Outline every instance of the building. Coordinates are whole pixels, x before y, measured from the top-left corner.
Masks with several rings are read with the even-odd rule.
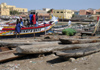
[[[30,14],[33,12],[38,13],[39,20],[43,20],[43,16],[45,19],[50,19],[50,14],[43,10],[32,10],[27,13]]]
[[[5,15],[9,16],[10,14],[10,12],[8,8],[2,8],[0,5],[0,15]]]
[[[86,10],[81,10],[79,11],[79,15],[94,15],[95,13],[94,14],[95,10],[95,9],[90,8]]]
[[[79,13],[79,15],[93,15],[94,14],[94,10],[80,10]]]
[[[52,14],[57,17],[63,19],[71,19],[73,14],[75,13],[71,10],[53,10],[53,13]]]
[[[11,11],[14,11],[15,10],[19,12],[20,13],[27,13],[28,12],[27,8],[16,8],[16,6],[8,5],[6,3],[2,3],[0,6],[0,9],[3,10],[5,9],[7,14],[8,13]],[[5,15],[3,14],[1,13],[1,15]],[[3,12],[5,13],[4,10]],[[8,10],[9,8],[9,12]],[[2,11],[1,10],[1,12],[2,12]],[[10,14],[9,13],[9,15],[10,15]]]
[[[10,15],[10,10],[6,7],[5,7],[2,5],[0,5],[0,15]]]
[[[50,9],[51,8],[43,8],[44,11],[48,12]]]
[[[96,15],[100,15],[100,9],[96,10],[94,10],[94,14]]]
[[[79,11],[79,15],[100,15],[100,9],[95,9],[97,10],[93,9],[89,9],[87,10],[81,10]]]
[[[74,14],[75,15],[79,15],[79,11],[73,10]]]

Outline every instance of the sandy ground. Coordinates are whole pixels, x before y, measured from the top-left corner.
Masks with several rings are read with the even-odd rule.
[[[72,61],[66,60],[62,60],[64,59],[60,58],[54,54],[44,54],[44,56],[39,57],[36,55],[29,55],[13,60],[2,63],[0,63],[0,70],[100,70],[100,52],[96,53],[94,53],[94,54],[83,57],[78,58]],[[20,39],[20,41],[26,41],[27,41],[26,37],[25,39]],[[6,40],[1,40],[4,41],[9,41],[9,39],[4,39]],[[33,43],[33,38],[29,40],[31,42],[32,41]],[[17,39],[14,41],[18,41],[19,41],[19,39],[17,40]],[[14,40],[12,38],[13,42]]]
[[[6,62],[2,63],[0,63],[0,70],[100,70],[100,52],[87,56],[79,58],[78,58],[75,60],[71,61],[67,60],[62,60],[64,59],[60,58],[57,56],[53,54],[45,55],[41,57],[37,57],[36,55],[25,56],[21,58]]]

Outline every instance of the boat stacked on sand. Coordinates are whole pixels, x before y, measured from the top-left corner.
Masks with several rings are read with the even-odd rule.
[[[56,23],[57,25],[58,19],[57,18],[53,16],[51,20],[44,23],[47,23],[45,24],[42,23],[36,27],[30,26],[32,27],[25,27],[21,28],[21,32],[20,35],[33,35],[35,32],[35,35],[38,35],[45,34],[45,30],[47,33]],[[6,27],[0,27],[0,37],[11,36],[15,36],[15,26],[10,26]]]

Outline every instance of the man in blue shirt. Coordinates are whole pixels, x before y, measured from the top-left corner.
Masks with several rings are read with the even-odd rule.
[[[17,19],[16,28],[15,26],[16,37],[17,39],[17,35],[18,33],[20,38],[20,36],[21,28],[19,19]]]
[[[32,13],[29,15],[30,19],[30,25],[34,24],[33,23],[32,21],[33,17],[33,14]]]

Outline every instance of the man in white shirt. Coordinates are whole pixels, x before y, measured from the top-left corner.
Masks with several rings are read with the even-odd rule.
[[[69,19],[68,26],[71,26],[71,21]]]

